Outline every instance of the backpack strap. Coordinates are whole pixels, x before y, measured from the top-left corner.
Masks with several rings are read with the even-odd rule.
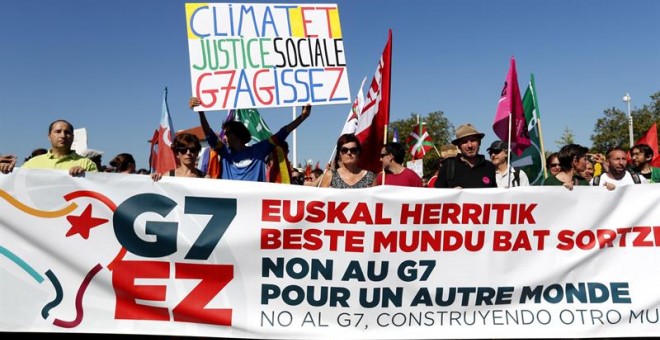
[[[448,187],[453,188],[454,179],[455,175],[455,167],[457,159],[455,158],[449,162],[447,172],[447,179]]]
[[[515,187],[520,186],[520,172],[521,170],[517,168],[514,168],[514,177],[512,183],[512,187]]]
[[[632,177],[635,184],[640,184],[641,182],[641,180],[638,173],[631,169],[627,169],[630,174]]]

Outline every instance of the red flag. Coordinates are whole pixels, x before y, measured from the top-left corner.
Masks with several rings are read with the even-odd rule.
[[[318,160],[315,167],[315,169],[320,169],[320,163]]]
[[[176,159],[171,147],[173,136],[172,122],[167,103],[167,88],[164,89],[160,122],[158,133],[156,156],[152,161],[151,165],[155,172],[160,173],[165,173],[176,168]]]
[[[493,126],[494,133],[503,141],[509,143],[512,152],[520,156],[524,150],[531,145],[524,111],[517,79],[517,74],[515,64],[515,60],[512,56],[510,63],[510,68],[503,87],[499,101]],[[509,120],[512,119],[511,129],[509,137]]]
[[[374,77],[372,80],[363,110],[359,117],[356,135],[361,142],[362,150],[360,157],[360,167],[377,173],[382,170],[382,164],[379,157],[382,148],[385,142],[385,130],[389,122],[390,91],[391,77],[392,32],[389,29],[388,40],[378,64]]]
[[[305,169],[305,177],[307,178],[311,178],[312,169],[311,164],[310,162],[307,162]]]
[[[158,149],[156,147],[158,143],[159,130],[155,130],[151,140],[149,140],[150,146],[150,151],[149,164],[150,170],[149,168],[149,173],[153,173],[153,166],[156,164],[157,160],[157,154],[156,150]]]
[[[650,163],[650,165],[656,167],[660,167],[660,156],[658,144],[658,138],[657,127],[656,123],[654,123],[645,134],[641,138],[636,141],[635,145],[640,144],[647,144],[652,149],[654,154],[653,158]]]
[[[412,130],[406,141],[407,144],[410,145],[409,152],[411,153],[413,160],[422,159],[424,158],[425,154],[433,148],[432,140],[426,128],[423,124],[417,124]]]

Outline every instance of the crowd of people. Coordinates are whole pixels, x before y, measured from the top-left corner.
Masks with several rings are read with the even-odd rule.
[[[380,155],[383,170],[378,173],[360,168],[360,156],[363,151],[360,141],[354,134],[343,134],[337,139],[334,160],[323,169],[305,170],[292,167],[288,159],[287,136],[310,116],[312,107],[307,104],[296,119],[283,127],[268,139],[252,144],[250,131],[239,121],[224,122],[220,135],[211,129],[203,111],[198,112],[201,125],[214,156],[201,167],[199,159],[202,143],[196,135],[189,133],[178,133],[170,145],[176,160],[176,168],[164,173],[151,173],[152,180],[158,181],[164,176],[222,179],[280,183],[343,189],[364,188],[382,185],[439,188],[506,188],[531,185],[527,174],[509,164],[509,144],[498,139],[486,149],[488,156],[479,153],[484,135],[470,123],[459,126],[449,148],[443,147],[443,151],[433,165],[436,170],[429,179],[424,179],[404,165],[406,146],[397,142],[389,142],[382,147]],[[615,146],[603,154],[589,152],[588,148],[577,144],[568,144],[546,158],[547,176],[541,185],[563,186],[570,190],[580,185],[605,186],[609,191],[628,184],[660,183],[660,168],[650,166],[655,152],[646,144],[634,145],[629,151]],[[74,126],[66,120],[56,120],[50,124],[48,131],[50,149],[36,148],[23,164],[22,168],[67,170],[71,176],[82,176],[87,172],[99,171],[132,174],[150,174],[146,169],[136,170],[135,158],[129,153],[120,153],[106,166],[102,165],[102,152],[91,150],[78,154],[72,148],[74,137]],[[9,174],[17,165],[17,158],[12,155],[0,155],[0,173]],[[199,100],[193,96],[189,103],[191,110],[200,105]]]

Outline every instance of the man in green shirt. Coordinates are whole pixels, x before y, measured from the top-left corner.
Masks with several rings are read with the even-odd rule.
[[[79,155],[71,149],[74,137],[74,129],[71,123],[65,120],[56,120],[50,124],[48,137],[51,143],[51,149],[45,154],[34,157],[23,164],[22,168],[41,169],[49,169],[68,170],[71,176],[83,176],[86,171],[91,171],[96,172],[98,170],[94,162],[89,159]]]

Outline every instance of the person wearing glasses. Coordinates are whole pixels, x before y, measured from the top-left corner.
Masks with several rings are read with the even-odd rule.
[[[422,187],[423,185],[422,180],[416,172],[404,166],[403,164],[405,157],[406,150],[403,144],[396,142],[389,142],[383,146],[380,155],[380,159],[382,163],[383,171],[376,176],[372,186],[389,185],[415,187]],[[383,177],[386,178],[383,184]],[[385,173],[384,177],[383,172]]]
[[[201,125],[209,145],[220,155],[222,172],[221,179],[266,182],[266,158],[276,146],[281,144],[293,130],[309,117],[312,107],[310,103],[302,108],[301,114],[268,139],[263,140],[248,146],[251,139],[251,133],[242,122],[234,121],[227,121],[223,124],[224,136],[221,140],[211,128],[203,111],[198,112]],[[201,101],[196,97],[191,97],[188,105],[192,109],[197,106],[201,105]]]
[[[371,187],[375,178],[375,174],[371,171],[362,169],[358,166],[359,157],[362,150],[360,140],[353,134],[342,134],[337,141],[336,148],[339,152],[336,154],[334,162],[334,169],[327,171],[322,178],[320,187],[327,187],[343,189],[364,188]]]
[[[155,182],[159,180],[164,176],[186,177],[201,178],[210,178],[210,176],[196,168],[197,157],[201,149],[201,144],[199,140],[195,135],[188,133],[181,133],[176,135],[172,142],[171,147],[176,157],[177,163],[177,168],[168,172],[163,174],[157,173],[152,173],[152,178]]]
[[[557,154],[556,152],[549,155],[546,160],[546,168],[548,173],[548,177],[557,175],[561,170],[561,166],[559,162],[558,153]]]
[[[515,168],[510,165],[508,159],[508,143],[499,140],[495,140],[487,150],[491,161],[496,166],[496,176],[497,186],[500,188],[507,188],[521,186],[529,186],[529,180],[525,172]]]
[[[654,158],[654,152],[652,148],[647,144],[636,144],[631,149],[631,158],[633,169],[638,172],[651,183],[660,183],[660,168],[651,166],[652,161]]]
[[[563,186],[571,191],[575,185],[587,186],[590,184],[579,174],[584,171],[589,157],[587,148],[577,144],[569,144],[562,147],[558,153],[558,157],[557,158],[561,168],[559,172],[546,178],[543,184],[545,186]]]

